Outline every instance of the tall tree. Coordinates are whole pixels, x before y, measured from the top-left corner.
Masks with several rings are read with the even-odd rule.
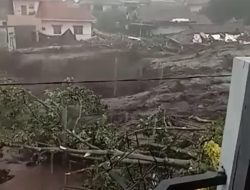
[[[230,19],[234,18],[239,19],[243,19],[246,23],[250,23],[250,13],[249,9],[250,5],[250,1],[248,0],[211,0],[211,1],[208,7],[204,10],[206,14],[210,17],[211,20],[218,23],[222,23]]]

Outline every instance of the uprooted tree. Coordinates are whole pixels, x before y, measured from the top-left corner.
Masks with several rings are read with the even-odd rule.
[[[31,150],[39,154],[38,159],[44,155],[50,155],[52,159],[55,154],[67,155],[69,159],[82,160],[89,160],[85,163],[84,168],[67,173],[66,175],[73,175],[79,173],[84,173],[85,177],[82,184],[89,189],[146,189],[153,188],[158,184],[161,179],[171,177],[187,174],[200,172],[210,166],[215,169],[218,164],[218,160],[219,148],[217,142],[219,137],[214,135],[216,131],[213,132],[198,128],[187,127],[182,119],[174,117],[167,116],[164,110],[159,110],[154,114],[142,118],[135,122],[134,126],[126,127],[114,125],[109,118],[106,106],[102,104],[100,98],[91,91],[82,87],[69,85],[47,91],[39,98],[23,88],[13,87],[14,86],[0,87],[0,116],[1,128],[0,139],[3,146],[12,146]]]

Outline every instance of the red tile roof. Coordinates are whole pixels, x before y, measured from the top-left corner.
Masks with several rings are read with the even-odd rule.
[[[42,1],[40,3],[38,11],[37,16],[38,17],[45,20],[55,20],[82,21],[94,21],[95,19],[91,14],[91,12],[85,7],[84,6],[66,2],[58,1]]]

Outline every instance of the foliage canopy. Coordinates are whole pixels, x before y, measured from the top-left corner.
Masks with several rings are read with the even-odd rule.
[[[218,23],[222,23],[227,21],[233,18],[238,19],[243,19],[248,25],[250,22],[250,11],[249,13],[250,1],[248,0],[211,0],[208,7],[204,10],[206,14],[210,17],[211,20]]]
[[[216,169],[218,164],[219,150],[219,145],[221,142],[221,130],[217,131],[217,128],[209,133],[205,131],[199,135],[199,129],[194,129],[197,133],[183,126],[181,119],[167,116],[164,110],[160,109],[152,115],[143,117],[137,121],[135,126],[125,129],[120,126],[115,126],[108,117],[106,106],[101,103],[101,99],[90,90],[82,87],[67,85],[60,88],[46,90],[39,98],[23,88],[10,86],[4,87],[0,87],[0,120],[1,124],[0,141],[6,145],[18,144],[24,147],[37,151],[41,154],[52,154],[66,152],[74,158],[86,160],[91,160],[91,164],[78,171],[74,171],[71,173],[85,172],[89,178],[84,177],[86,188],[101,190],[119,189],[125,186],[129,189],[133,187],[138,187],[138,189],[153,188],[164,178],[179,176],[202,171],[200,164],[205,164],[205,169],[209,168]],[[205,158],[198,156],[201,152],[205,152]],[[192,143],[199,141],[204,143]],[[209,142],[213,139],[213,143]]]

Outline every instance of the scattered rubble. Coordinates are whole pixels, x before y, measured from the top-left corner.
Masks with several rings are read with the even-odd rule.
[[[151,89],[134,95],[115,98],[108,98],[103,100],[116,114],[120,113],[128,113],[128,118],[137,118],[142,112],[145,114],[150,114],[159,107],[165,109],[167,114],[172,115],[180,115],[189,116],[192,114],[205,118],[219,118],[225,116],[230,81],[230,77],[215,77],[199,78],[181,80],[162,80]],[[222,45],[211,49],[200,52],[198,57],[196,54],[170,56],[162,58],[152,59],[152,69],[162,72],[164,77],[180,77],[202,75],[217,75],[230,74],[232,65],[233,57],[240,56],[250,56],[250,46],[245,46],[239,49],[233,45]]]
[[[45,47],[38,47],[22,49],[17,50],[17,52],[22,53],[49,53],[65,52],[77,52],[98,50],[107,49],[124,49],[136,51],[158,52],[163,52],[166,54],[185,54],[196,53],[208,49],[213,48],[214,45],[225,43],[229,44],[236,43],[243,46],[249,44],[250,44],[250,35],[247,33],[239,33],[235,34],[227,33],[187,33],[183,32],[170,36],[153,36],[149,38],[140,37],[134,36],[129,36],[121,34],[111,34],[102,32],[95,29],[94,32],[95,36],[88,40],[69,45],[63,45],[55,44]],[[180,17],[180,19],[172,22],[184,22]]]
[[[193,39],[192,42],[195,43],[212,43],[218,41],[228,43],[232,43],[236,42],[240,44],[246,44],[250,42],[250,38],[249,34],[245,33],[235,34],[224,33],[212,34],[207,34],[203,33],[197,34],[197,33],[193,35]]]

